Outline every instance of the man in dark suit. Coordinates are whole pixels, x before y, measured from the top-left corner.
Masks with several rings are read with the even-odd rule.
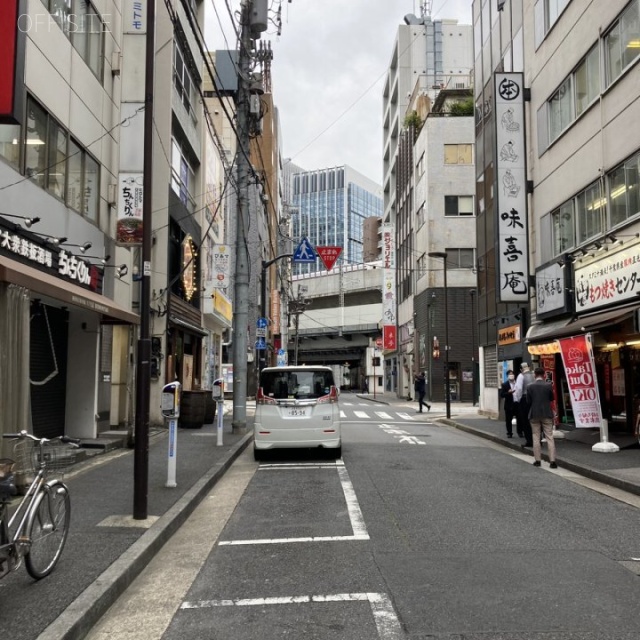
[[[500,397],[504,399],[504,407],[506,431],[508,439],[513,437],[512,428],[512,422],[514,417],[517,417],[517,405],[514,403],[513,396],[515,388],[515,376],[513,371],[509,370],[507,373],[507,380],[501,384]]]
[[[555,459],[555,446],[553,434],[553,412],[552,408],[553,396],[552,385],[544,380],[544,369],[536,368],[534,372],[535,378],[534,382],[527,386],[526,393],[529,403],[529,418],[532,429],[534,465],[539,467],[541,463],[541,448],[540,435],[542,431],[546,440],[550,464],[550,468],[558,468]]]
[[[422,372],[416,376],[414,380],[414,390],[416,394],[419,406],[419,410],[418,412],[422,413],[422,407],[425,406],[428,412],[431,408],[430,404],[426,403],[424,399],[426,392],[426,377],[424,372]]]

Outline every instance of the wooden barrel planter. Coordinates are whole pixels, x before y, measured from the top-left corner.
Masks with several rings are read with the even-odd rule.
[[[180,428],[202,428],[205,422],[206,395],[211,392],[201,391],[184,391],[181,398],[179,424]]]
[[[216,411],[216,404],[217,404],[212,395],[212,393],[209,389],[206,393],[205,411],[204,424],[211,424],[215,421]]]

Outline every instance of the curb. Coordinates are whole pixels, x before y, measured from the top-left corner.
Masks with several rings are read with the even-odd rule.
[[[356,393],[356,397],[376,403],[385,405],[390,406],[390,403],[383,400],[378,400],[378,399],[363,395],[357,394]]]
[[[95,624],[141,572],[153,557],[183,524],[210,490],[220,479],[253,438],[253,433],[249,432],[231,448],[226,459],[218,463],[204,475],[147,531],[69,605],[65,611],[39,635],[37,640],[79,640],[85,637]]]

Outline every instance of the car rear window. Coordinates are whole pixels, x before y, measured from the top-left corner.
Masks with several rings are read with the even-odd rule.
[[[312,370],[303,371],[263,371],[261,375],[261,385],[264,395],[276,399],[313,399],[328,395],[331,387],[334,383],[332,371]]]

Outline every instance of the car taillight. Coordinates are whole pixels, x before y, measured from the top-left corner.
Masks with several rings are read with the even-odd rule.
[[[273,405],[277,404],[276,400],[265,395],[263,391],[262,387],[259,387],[256,396],[256,404],[262,405],[266,404]]]
[[[330,388],[330,392],[328,395],[320,397],[317,402],[320,403],[338,403],[338,394],[337,387],[332,385]]]

